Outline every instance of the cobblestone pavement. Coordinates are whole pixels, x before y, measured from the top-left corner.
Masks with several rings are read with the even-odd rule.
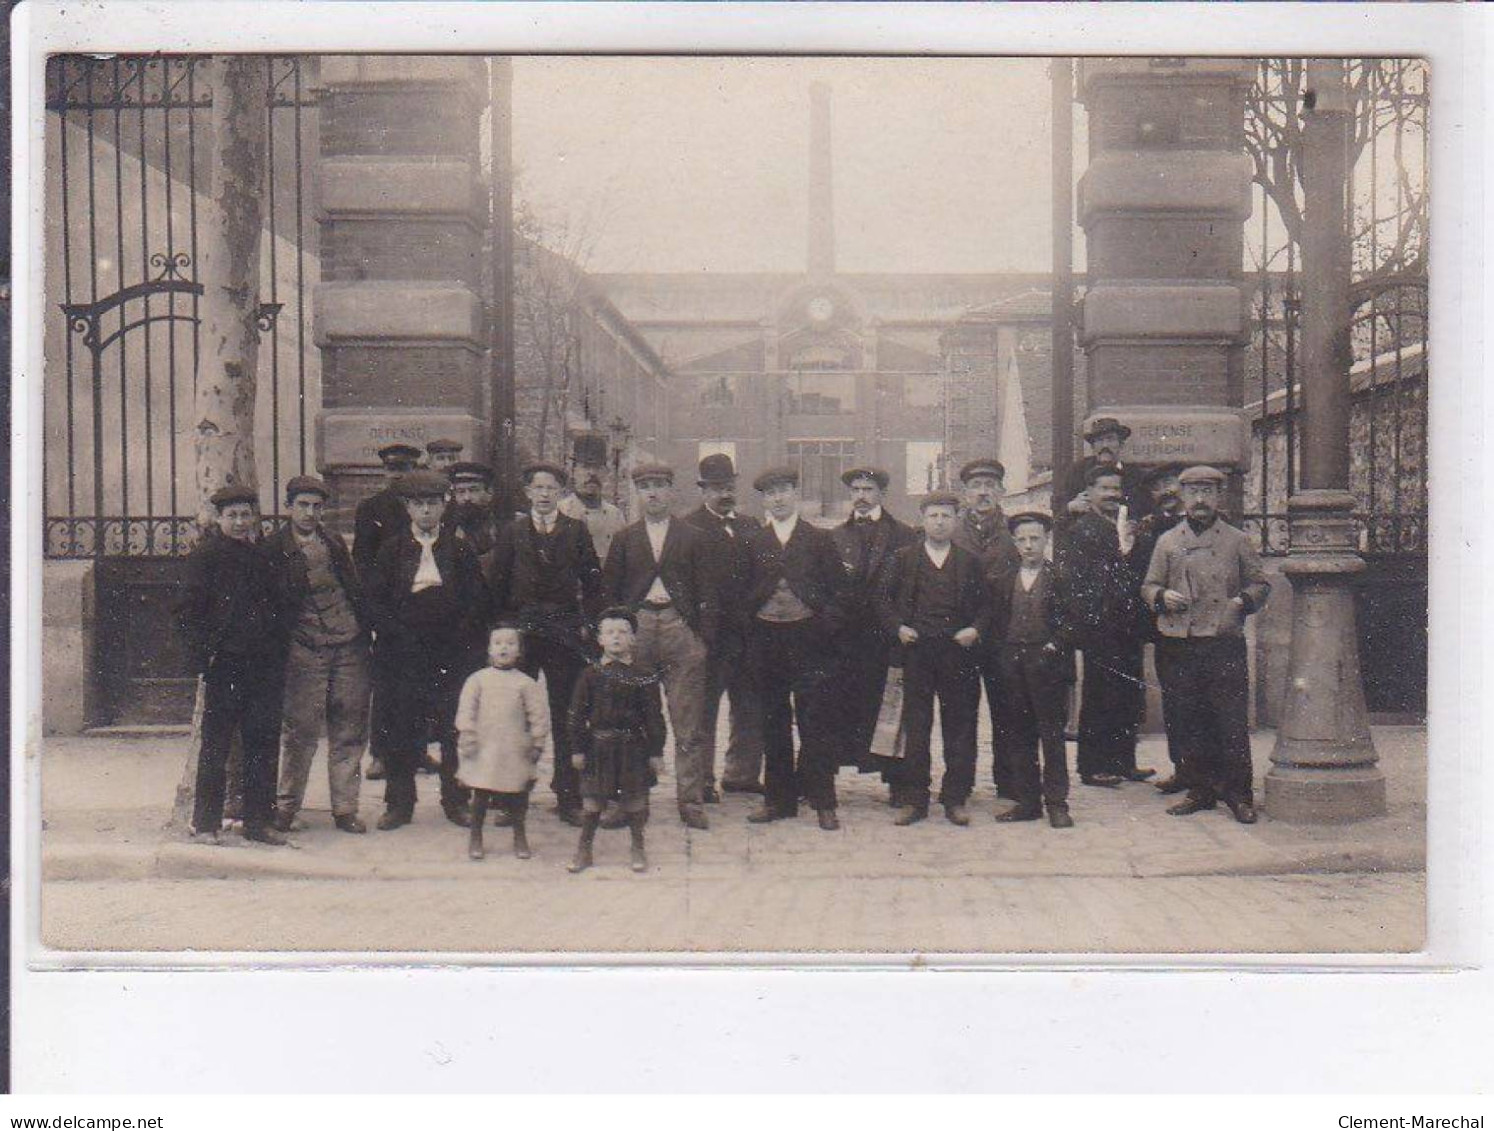
[[[507,853],[507,831],[488,830],[489,858],[477,864],[466,859],[466,834],[440,818],[434,777],[423,777],[416,824],[396,832],[352,838],[331,829],[320,759],[296,849],[269,849],[232,838],[221,849],[190,845],[161,832],[184,756],[185,739],[48,739],[43,772],[45,941],[64,949],[408,949],[480,952],[538,950],[1079,951],[1304,951],[1417,949],[1424,923],[1425,732],[1418,728],[1376,728],[1392,809],[1386,818],[1346,827],[1239,826],[1224,809],[1182,820],[1164,815],[1166,800],[1145,784],[1111,790],[1074,786],[1074,830],[995,825],[986,745],[970,828],[955,828],[935,809],[926,823],[894,829],[880,781],[842,771],[841,833],[821,833],[808,812],[797,821],[754,827],[744,820],[753,798],[731,795],[710,810],[711,830],[686,831],[674,815],[672,778],[656,789],[649,833],[650,873],[636,877],[627,868],[626,831],[599,835],[596,869],[578,878],[564,872],[577,835],[550,815],[548,791],[538,790],[530,827],[536,858],[522,863]],[[1144,742],[1141,763],[1166,767],[1162,742]],[[1269,767],[1270,733],[1255,737],[1257,774]],[[376,815],[381,786],[365,784],[364,813]]]

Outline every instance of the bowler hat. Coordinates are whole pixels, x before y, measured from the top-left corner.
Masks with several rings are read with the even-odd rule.
[[[568,483],[567,473],[563,468],[556,464],[545,461],[540,461],[525,466],[520,473],[523,484],[528,485],[536,474],[543,473],[550,473],[562,487]]]
[[[1046,512],[1034,509],[1030,509],[1015,512],[1006,519],[1009,531],[1014,534],[1021,524],[1035,522],[1043,526],[1045,530],[1051,530],[1053,525],[1052,516]]]
[[[399,495],[408,500],[446,496],[449,485],[447,477],[439,472],[426,469],[416,469],[401,479],[397,487]]]
[[[969,461],[960,469],[959,476],[962,483],[967,483],[973,478],[979,476],[989,476],[1004,481],[1005,475],[1004,465],[998,459],[988,459],[984,458]]]
[[[737,474],[730,456],[723,453],[714,453],[701,459],[698,466],[699,486],[727,486],[734,482]]]
[[[1123,441],[1129,438],[1132,434],[1132,430],[1115,418],[1106,416],[1093,419],[1086,428],[1083,437],[1088,443],[1098,436],[1107,432],[1114,432],[1119,434]]]
[[[889,476],[887,472],[878,468],[862,467],[848,470],[841,475],[842,482],[848,487],[853,486],[856,481],[866,479],[873,481],[880,490],[885,491],[889,483]]]
[[[214,492],[210,497],[211,504],[220,510],[227,506],[241,503],[258,504],[258,493],[255,488],[240,484],[238,485],[227,485]]]
[[[420,449],[406,443],[399,442],[386,445],[378,449],[377,453],[380,459],[386,466],[405,465],[412,465],[420,459],[421,453]]]
[[[290,504],[298,494],[319,494],[324,501],[330,498],[330,488],[320,477],[303,475],[294,477],[287,482],[285,490],[286,503]]]
[[[630,474],[634,483],[640,483],[646,480],[657,480],[661,479],[671,484],[674,482],[674,472],[672,468],[662,463],[652,462],[636,465]]]
[[[754,481],[754,488],[759,492],[765,492],[775,485],[784,484],[797,487],[800,481],[799,472],[796,468],[788,466],[778,466],[766,469],[757,476]]]

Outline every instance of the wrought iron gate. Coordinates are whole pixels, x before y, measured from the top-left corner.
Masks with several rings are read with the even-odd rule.
[[[200,352],[199,241],[211,202],[212,96],[206,57],[53,57],[47,69],[47,280],[50,311],[47,323],[43,506],[47,558],[93,560],[98,606],[95,660],[101,681],[100,723],[177,721],[189,715],[193,681],[171,627],[170,611],[181,579],[182,559],[197,539],[192,417]],[[312,59],[266,56],[264,62],[267,127],[266,232],[260,326],[266,336],[261,352],[256,442],[261,472],[261,511],[268,525],[277,521],[282,483],[312,465],[311,413],[319,402],[319,357],[308,338],[308,296],[317,268],[308,174],[316,146]]]

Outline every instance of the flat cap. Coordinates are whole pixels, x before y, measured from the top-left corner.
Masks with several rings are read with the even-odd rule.
[[[422,453],[419,449],[409,444],[400,442],[388,444],[378,449],[377,453],[381,461],[387,465],[398,464],[413,464],[418,461]]]
[[[1008,528],[1011,533],[1015,533],[1018,527],[1025,523],[1037,523],[1042,525],[1045,530],[1051,530],[1053,526],[1053,519],[1051,515],[1044,511],[1033,509],[1028,509],[1013,513],[1007,519]]]
[[[1105,477],[1118,477],[1123,478],[1123,470],[1115,463],[1103,462],[1092,465],[1085,473],[1085,482],[1087,486],[1092,485],[1099,479]]]
[[[396,488],[400,496],[406,499],[416,499],[446,496],[449,485],[449,478],[439,472],[421,468],[414,470],[401,479]]]
[[[698,467],[699,485],[704,486],[726,485],[735,481],[737,473],[731,457],[723,453],[715,453],[700,459]]]
[[[465,445],[459,441],[447,438],[439,438],[429,441],[426,445],[426,452],[432,454],[446,452],[459,452],[464,450]]]
[[[550,473],[562,487],[568,483],[568,476],[564,468],[554,463],[546,461],[539,461],[525,466],[521,471],[521,479],[524,484],[528,485],[536,474],[543,473]]]
[[[1123,441],[1131,436],[1132,430],[1114,417],[1105,416],[1093,419],[1085,429],[1083,437],[1086,441],[1091,441],[1098,436],[1107,432],[1114,432],[1119,434]]]
[[[924,511],[933,506],[946,506],[958,510],[960,503],[960,497],[952,492],[939,490],[931,492],[923,497],[919,505],[920,512]]]
[[[1212,483],[1222,486],[1226,481],[1226,476],[1224,472],[1214,467],[1206,465],[1194,465],[1182,471],[1179,477],[1180,484],[1199,483]]]
[[[873,481],[877,486],[879,490],[886,491],[890,478],[887,472],[881,469],[866,467],[859,467],[848,470],[841,475],[842,482],[848,487],[852,486],[856,481],[865,479]]]
[[[671,484],[674,482],[674,470],[667,465],[656,462],[637,464],[631,472],[631,477],[634,483],[640,483],[646,480],[656,480],[661,479]]]
[[[241,503],[258,504],[258,493],[255,488],[240,484],[238,485],[228,485],[218,489],[210,497],[211,504],[220,510],[229,505]]]
[[[453,485],[460,483],[477,483],[490,484],[494,478],[494,473],[488,465],[474,461],[462,461],[451,464],[445,471]]]
[[[780,484],[786,484],[797,487],[800,481],[799,469],[788,466],[777,466],[766,469],[757,476],[754,481],[754,488],[759,492],[764,492],[773,486]]]
[[[321,496],[323,500],[330,499],[330,490],[325,481],[317,476],[295,476],[287,482],[285,489],[285,498],[288,505],[298,494],[316,494]]]
[[[979,476],[988,476],[1004,481],[1005,475],[1005,467],[998,459],[991,459],[976,459],[968,462],[960,469],[959,476],[962,483],[967,483],[973,478]]]

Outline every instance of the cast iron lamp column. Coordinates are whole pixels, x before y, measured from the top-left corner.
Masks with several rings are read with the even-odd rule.
[[[1342,61],[1313,59],[1308,65],[1308,94],[1304,110],[1303,401],[1306,424],[1301,467],[1301,489],[1288,500],[1291,552],[1283,569],[1293,585],[1292,630],[1286,704],[1265,784],[1264,808],[1273,819],[1304,823],[1350,822],[1386,813],[1385,784],[1370,733],[1359,663],[1353,581],[1366,567],[1358,551],[1358,530],[1350,484],[1351,351],[1349,321],[1350,246],[1347,226],[1349,107]]]

